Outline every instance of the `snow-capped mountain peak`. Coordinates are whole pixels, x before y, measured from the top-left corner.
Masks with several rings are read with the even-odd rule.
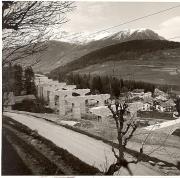
[[[75,33],[69,32],[64,32],[66,31],[61,32],[61,34],[59,40],[61,41],[73,43],[80,44],[86,44],[90,42],[101,40],[107,40],[109,39],[117,41],[118,40],[122,41],[135,40],[150,39],[159,40],[163,40],[164,38],[160,36],[156,33],[153,31],[149,29],[142,28],[140,29],[126,29],[116,32],[103,31],[99,32],[92,33],[84,32]]]
[[[77,33],[67,32],[62,31],[59,40],[61,41],[73,43],[83,44],[88,43],[92,41],[95,41],[100,40],[109,36],[113,34],[111,33],[106,31],[99,33],[95,33],[81,32]]]
[[[152,39],[161,40],[165,38],[159,36],[158,34],[153,31],[149,29],[141,28],[143,29],[128,29],[118,32],[113,35],[112,36],[113,39],[116,40],[133,40],[148,39]]]

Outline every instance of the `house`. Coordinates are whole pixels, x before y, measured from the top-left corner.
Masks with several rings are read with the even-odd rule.
[[[148,92],[144,93],[144,89],[136,89],[132,91],[129,96],[130,96],[130,99],[133,99],[135,101],[142,100],[150,98],[152,98],[152,92]]]
[[[164,112],[165,110],[165,108],[159,104],[156,104],[155,107],[156,110],[160,112]]]
[[[144,99],[148,98],[152,98],[152,92],[148,92],[144,93],[145,94],[141,97]]]
[[[136,93],[144,93],[144,89],[135,89],[131,92]]]
[[[143,97],[145,98],[141,99],[142,104],[143,102],[143,108],[142,106],[141,111],[151,111],[153,107],[153,99],[150,95],[150,94],[147,96],[149,97]],[[152,92],[148,92],[150,93]]]
[[[168,99],[170,100],[166,101],[164,107],[166,112],[173,112],[175,109],[175,105],[176,105],[172,99]]]
[[[155,100],[159,101],[157,100],[162,101],[163,101],[163,102],[168,100],[165,96],[161,95],[160,95],[156,97],[155,96]]]
[[[144,89],[136,89],[132,91],[131,94],[132,98],[135,97],[143,97],[144,93]]]
[[[168,94],[156,88],[154,91],[154,96],[156,97],[161,96],[165,98],[168,98]]]
[[[173,112],[175,109],[175,105],[176,105],[172,99],[168,99],[170,100],[163,102],[163,101],[156,103],[155,108],[157,110],[161,112]]]
[[[151,111],[151,107],[152,109],[151,105],[152,107],[151,103],[145,102],[147,103],[143,103],[143,107],[142,107],[141,111]]]

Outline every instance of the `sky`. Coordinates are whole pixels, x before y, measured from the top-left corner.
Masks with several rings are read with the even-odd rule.
[[[62,30],[70,32],[77,32],[75,33],[82,32],[93,33],[100,30],[116,25],[120,24],[127,21],[140,17],[166,9],[175,6],[180,5],[180,3],[174,2],[104,2],[88,1],[84,2],[75,2],[76,6],[75,10],[69,14],[68,13],[69,22],[63,25]],[[167,11],[163,13],[159,14],[134,22],[109,30],[110,31],[118,31],[126,29],[132,29],[147,28],[153,30],[159,34],[167,39],[177,36],[180,36],[180,7]],[[176,41],[180,41],[180,38],[176,40]]]

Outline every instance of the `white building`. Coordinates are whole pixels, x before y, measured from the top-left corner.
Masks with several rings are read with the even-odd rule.
[[[151,106],[153,106],[149,103],[144,103],[142,108],[141,111],[151,111]]]

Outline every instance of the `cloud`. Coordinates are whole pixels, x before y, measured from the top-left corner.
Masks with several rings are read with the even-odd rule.
[[[167,39],[172,38],[178,36],[180,36],[180,16],[175,16],[177,17],[174,17],[163,22],[159,25],[160,28],[155,30],[158,34],[166,38]],[[180,39],[176,39],[175,41],[180,41]]]

